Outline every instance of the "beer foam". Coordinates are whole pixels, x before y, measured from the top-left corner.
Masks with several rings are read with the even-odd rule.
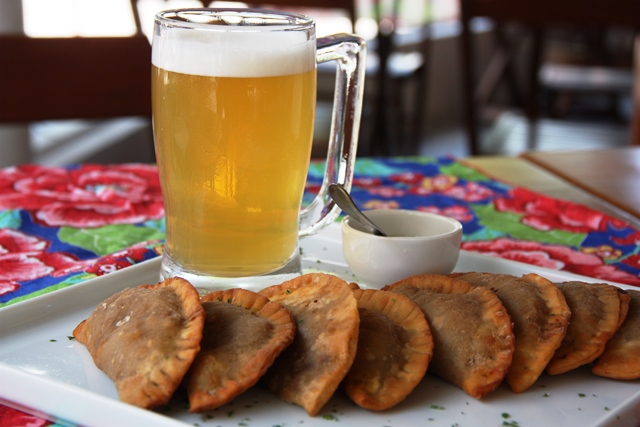
[[[225,77],[264,77],[294,74],[309,71],[315,67],[316,51],[316,42],[315,37],[308,39],[304,32],[290,31],[239,31],[231,32],[173,28],[168,31],[161,31],[154,34],[152,50],[152,64],[158,67],[170,71],[195,75]]]

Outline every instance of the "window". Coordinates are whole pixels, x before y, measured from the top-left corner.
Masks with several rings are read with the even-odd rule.
[[[130,0],[22,0],[25,31],[27,35],[34,37],[117,36],[131,36],[136,30]],[[458,14],[458,0],[402,0],[400,4],[399,19],[399,27],[410,28],[420,26],[425,20],[438,21],[456,20]],[[154,14],[162,9],[202,6],[198,0],[139,0],[138,5],[143,33],[150,37],[152,32]],[[376,25],[374,19],[374,0],[359,0],[358,10],[361,17],[356,26],[357,32],[367,39],[375,37]],[[318,12],[317,17],[318,35],[349,31],[350,25],[346,17],[337,17]],[[390,1],[382,0],[383,13],[389,13]],[[236,6],[245,4],[236,2],[213,2],[217,6],[229,4]]]

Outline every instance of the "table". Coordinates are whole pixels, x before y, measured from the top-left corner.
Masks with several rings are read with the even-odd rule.
[[[570,152],[527,152],[518,157],[494,156],[480,156],[464,160],[498,179],[527,188],[554,198],[564,199],[590,207],[628,222],[636,228],[640,228],[640,191],[634,191],[633,186],[640,181],[640,147],[632,148]],[[577,164],[570,164],[573,157],[596,159],[598,155],[609,158],[620,157],[629,152],[634,155],[634,167],[623,167],[612,161],[607,162],[615,172],[605,172],[601,163],[594,170],[590,168],[582,169]],[[559,169],[548,167],[549,162],[562,165]],[[602,191],[597,191],[595,187],[606,186]],[[572,179],[568,174],[578,175]],[[608,174],[607,178],[602,176]]]
[[[529,152],[522,155],[524,159],[541,167],[556,175],[565,181],[570,183],[605,201],[640,220],[640,146],[600,150],[571,151],[549,152]]]
[[[596,278],[640,286],[640,229],[625,220],[629,214],[524,158],[482,157],[468,159],[418,157],[358,159],[352,197],[364,209],[403,208],[436,212],[458,218],[464,225],[464,249],[568,271]],[[80,165],[69,168],[45,168],[27,165],[0,170],[0,271],[0,307],[85,280],[155,257],[160,253],[164,229],[158,179],[153,165]],[[0,427],[51,426],[48,421],[0,405]],[[19,255],[29,253],[34,264],[52,269],[37,278],[20,279],[14,268]],[[320,161],[311,165],[305,199],[311,197],[320,185],[323,173]],[[25,290],[30,285],[36,288],[32,293]],[[25,291],[15,298],[10,296]]]

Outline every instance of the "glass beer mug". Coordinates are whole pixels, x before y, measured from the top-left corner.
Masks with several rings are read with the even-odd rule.
[[[342,34],[316,39],[314,20],[303,15],[252,9],[186,9],[165,11],[156,15],[152,46],[152,98],[155,147],[165,206],[166,238],[161,271],[161,278],[181,276],[199,287],[212,289],[233,287],[260,288],[302,274],[298,245],[299,237],[314,234],[334,220],[340,212],[328,195],[328,185],[335,181],[350,189],[356,152],[364,82],[365,42],[357,36]],[[300,208],[310,161],[316,101],[316,64],[330,60],[337,61],[336,88],[324,183],[311,205]]]

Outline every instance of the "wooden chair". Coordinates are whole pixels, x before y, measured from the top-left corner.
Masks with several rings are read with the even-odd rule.
[[[525,0],[521,1],[503,0],[461,0],[460,5],[461,9],[462,35],[461,43],[465,118],[465,126],[468,136],[470,153],[480,154],[478,131],[478,111],[500,78],[510,71],[513,54],[502,30],[507,23],[518,23],[530,29],[532,41],[526,80],[527,92],[525,98],[525,110],[531,132],[530,139],[535,137],[535,127],[538,117],[538,101],[540,90],[539,73],[544,45],[543,29],[553,26],[590,26],[594,27],[623,26],[640,27],[640,3],[636,0]],[[482,74],[476,87],[472,38],[470,24],[471,20],[477,17],[491,18],[496,24],[496,36],[497,52],[490,62],[486,73]]]
[[[141,35],[130,37],[78,38],[32,38],[21,35],[0,35],[0,54],[4,60],[0,70],[0,79],[3,83],[2,98],[0,105],[0,122],[26,122],[61,119],[95,119],[128,116],[151,116],[151,66],[150,62],[151,52],[148,39]]]
[[[24,35],[1,34],[0,39],[0,54],[2,61],[0,68],[0,80],[3,84],[0,106],[0,122],[9,125],[56,120],[98,120],[95,125],[115,126],[116,122],[109,124],[103,120],[132,116],[142,116],[149,119],[149,127],[139,129],[131,141],[137,145],[130,147],[128,160],[135,161],[151,161],[155,158],[150,124],[151,114],[150,82],[151,76],[150,60],[151,52],[148,39],[141,35],[129,37],[69,38],[31,38]],[[28,146],[20,149],[20,162],[51,161],[75,162],[79,159],[100,162],[115,162],[123,160],[121,153],[115,144],[82,146],[96,141],[69,140],[37,152],[27,137],[25,142]],[[10,146],[1,148],[15,150],[15,146]],[[130,138],[123,134],[117,138]]]

